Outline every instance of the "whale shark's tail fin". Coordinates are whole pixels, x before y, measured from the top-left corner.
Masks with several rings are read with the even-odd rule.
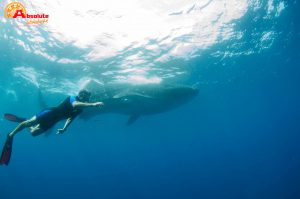
[[[44,97],[40,89],[38,91],[38,99],[39,107],[42,111],[43,110],[49,107],[46,102]]]

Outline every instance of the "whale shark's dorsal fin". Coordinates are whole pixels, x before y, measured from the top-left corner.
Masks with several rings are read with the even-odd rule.
[[[127,122],[127,125],[130,125],[134,123],[140,116],[139,114],[135,114],[135,115],[130,116]]]

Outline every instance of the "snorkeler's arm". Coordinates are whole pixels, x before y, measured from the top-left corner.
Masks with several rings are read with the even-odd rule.
[[[71,117],[67,119],[63,128],[62,129],[58,129],[56,134],[63,134],[66,130],[67,128],[72,122],[75,118],[76,116],[75,117]]]
[[[74,108],[78,108],[93,107],[99,107],[104,105],[103,102],[101,102],[89,103],[76,101],[72,103],[72,105]]]

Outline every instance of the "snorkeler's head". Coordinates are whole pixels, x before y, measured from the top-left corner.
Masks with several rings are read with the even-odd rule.
[[[92,93],[87,90],[83,89],[84,90],[80,90],[78,94],[78,97],[79,101],[84,102],[89,102],[91,94]]]

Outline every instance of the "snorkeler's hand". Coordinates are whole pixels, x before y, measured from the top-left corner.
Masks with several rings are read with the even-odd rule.
[[[94,108],[95,107],[99,107],[104,105],[104,103],[102,102],[97,102],[93,103]]]
[[[65,129],[57,129],[57,133],[55,134],[63,134],[65,131]]]

